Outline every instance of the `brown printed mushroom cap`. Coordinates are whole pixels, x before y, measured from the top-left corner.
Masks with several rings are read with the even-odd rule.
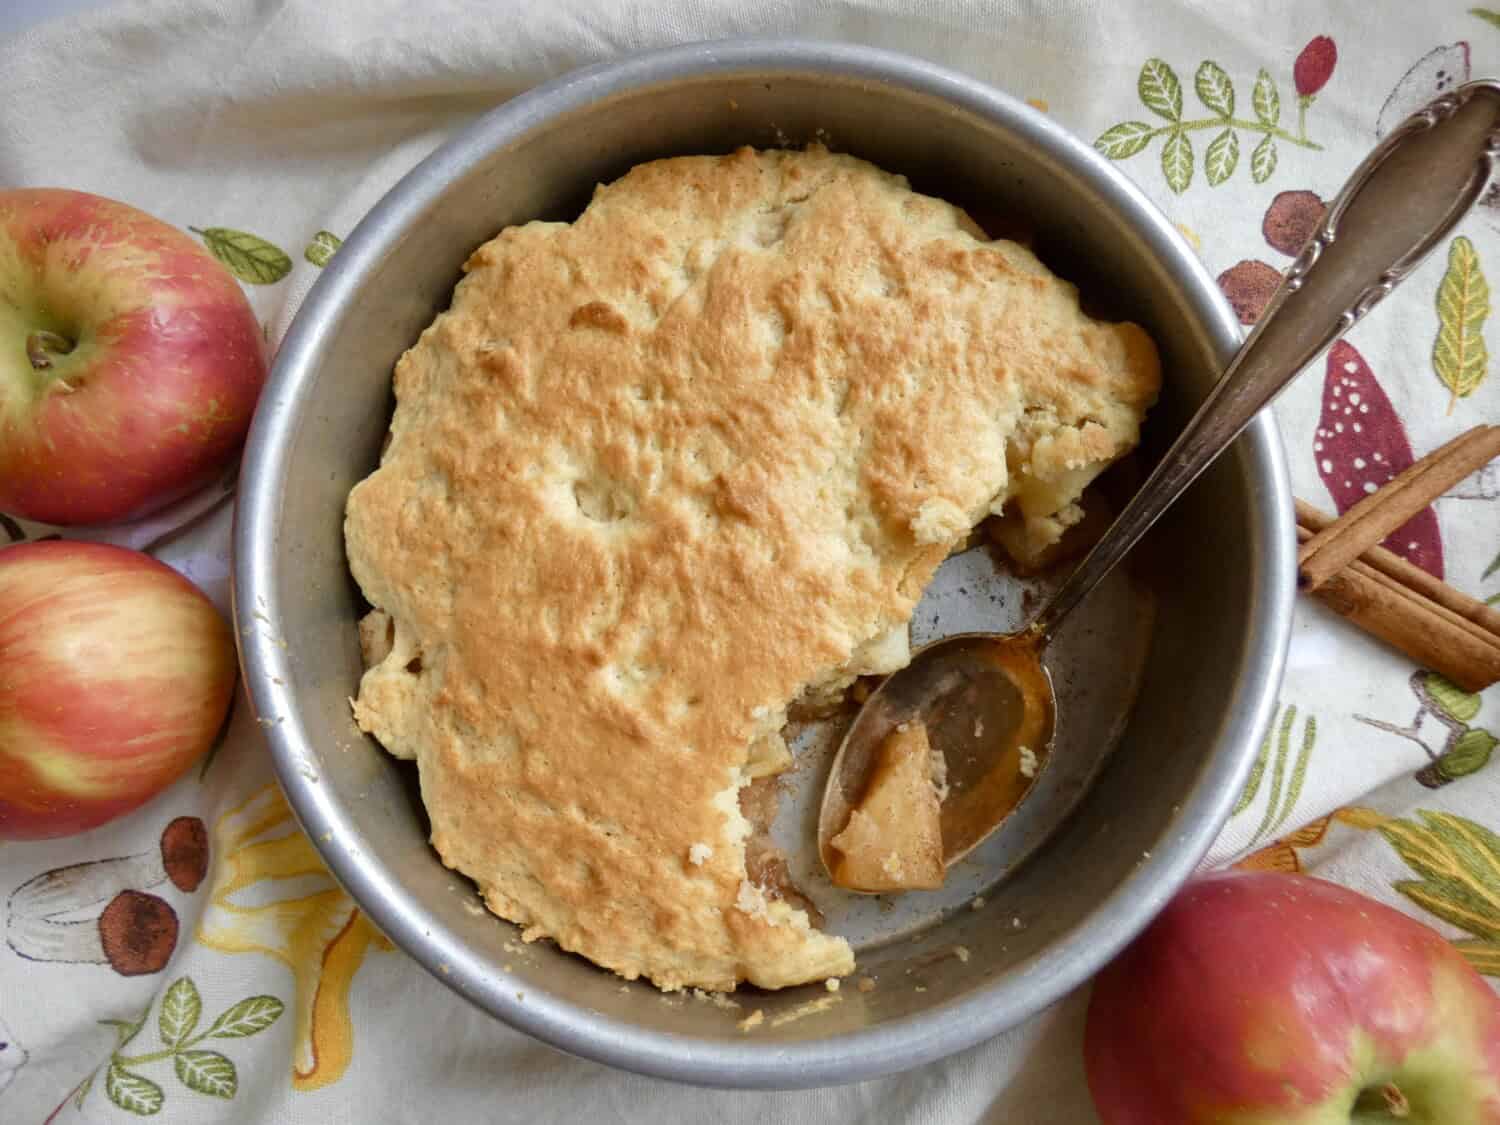
[[[1264,262],[1256,260],[1244,260],[1219,275],[1217,282],[1242,324],[1251,325],[1258,319],[1281,282],[1281,273]]]
[[[110,965],[122,976],[148,975],[159,971],[168,963],[177,943],[179,923],[173,908],[159,896],[127,889],[119,893],[105,908],[98,922],[101,946]]]
[[[1264,215],[1262,231],[1267,243],[1273,248],[1289,256],[1295,256],[1316,228],[1325,211],[1325,202],[1313,192],[1304,190],[1278,192]]]
[[[208,835],[203,821],[195,816],[182,816],[171,821],[163,831],[160,842],[163,867],[172,884],[181,892],[190,893],[196,890],[207,873],[209,854]]]

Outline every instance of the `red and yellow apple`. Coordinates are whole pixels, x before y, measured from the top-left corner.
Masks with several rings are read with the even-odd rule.
[[[235,279],[191,236],[123,203],[65,189],[0,190],[0,511],[58,525],[109,523],[141,516],[200,487],[224,468],[242,445],[267,368],[257,319]]]
[[[0,839],[37,839],[70,834],[100,825],[141,805],[180,776],[209,749],[226,716],[236,679],[235,652],[229,626],[205,595],[170,567],[144,554],[109,545],[46,540],[0,549]]]
[[[1387,1122],[1415,1125],[1500,1125],[1500,1000],[1447,940],[1412,918],[1343,887],[1305,876],[1228,872],[1195,879],[1095,982],[1087,1018],[1085,1058],[1090,1093],[1105,1125],[1336,1125]]]

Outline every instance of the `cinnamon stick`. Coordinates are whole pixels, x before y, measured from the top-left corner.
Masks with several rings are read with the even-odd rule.
[[[1306,589],[1315,590],[1459,482],[1500,455],[1500,426],[1480,424],[1427,455],[1348,510],[1342,516],[1314,534],[1299,550],[1299,580]]]
[[[1367,548],[1358,560],[1500,638],[1500,610],[1464,593],[1381,546],[1377,545]],[[1335,522],[1335,518],[1297,497],[1295,501],[1298,524],[1315,534],[1321,532]]]
[[[1309,591],[1321,602],[1362,629],[1392,645],[1423,666],[1441,674],[1463,690],[1477,692],[1500,680],[1500,636],[1382,572],[1364,560],[1356,560]],[[1305,547],[1318,533],[1299,523],[1298,535]]]

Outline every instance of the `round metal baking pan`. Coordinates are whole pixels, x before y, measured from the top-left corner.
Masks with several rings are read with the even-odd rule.
[[[1057,798],[1067,804],[976,908],[951,903],[922,924],[865,940],[859,963],[876,987],[737,994],[730,1005],[628,984],[543,942],[522,947],[516,927],[483,912],[469,881],[444,868],[431,848],[410,772],[356,730],[348,708],[360,671],[355,621],[362,607],[343,555],[342,508],[350,487],[374,467],[389,418],[391,366],[448,300],[465,256],[507,224],[577,215],[593,187],[652,157],[819,140],[909,176],[915,187],[1032,231],[1039,255],[1107,314],[1142,322],[1162,348],[1166,387],[1146,426],[1146,457],[1185,420],[1239,340],[1239,327],[1212,279],[1165,217],[1105,159],[1042,114],[974,79],[910,57],[852,45],[786,41],[730,41],[671,48],[570,74],[490,112],[414,168],[360,223],[309,294],[281,348],[246,447],[235,536],[236,607],[246,681],[291,805],[330,868],[379,927],[439,980],[500,1019],[566,1051],[637,1071],[697,1083],[769,1088],[848,1082],[914,1066],[960,1050],[1018,1023],[1085,981],[1158,911],[1200,860],[1228,816],[1271,714],[1289,635],[1295,528],[1282,450],[1269,417],[1259,419],[1142,544],[1163,584],[1133,698],[1084,777]],[[757,1008],[763,1017],[750,1032],[738,1023]],[[1083,683],[1105,684],[1108,660]]]

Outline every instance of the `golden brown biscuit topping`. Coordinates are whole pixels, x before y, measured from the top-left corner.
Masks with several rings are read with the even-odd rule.
[[[452,303],[397,365],[392,439],[379,468],[350,495],[345,532],[353,574],[392,630],[368,629],[367,648],[381,658],[362,680],[355,717],[395,755],[417,759],[435,846],[446,863],[477,881],[491,910],[631,978],[644,974],[664,988],[777,987],[849,973],[851,949],[747,878],[739,786],[786,763],[777,735],[792,700],[837,691],[857,673],[889,671],[906,660],[904,625],[935,567],[978,521],[1013,499],[1029,541],[1045,545],[1076,517],[1076,495],[1105,464],[1130,448],[1159,381],[1155,351],[1140,329],[1085,318],[1073,290],[1017,245],[978,240],[962,212],[865,163],[818,149],[656,161],[599,190],[578,221],[511,227],[473,253]]]

